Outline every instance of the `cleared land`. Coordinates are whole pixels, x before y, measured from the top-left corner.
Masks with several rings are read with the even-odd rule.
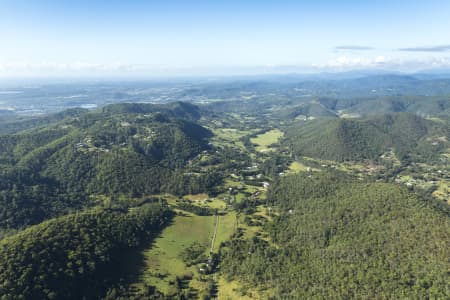
[[[236,228],[236,214],[233,210],[233,212],[229,212],[228,214],[219,217],[219,221],[217,229],[217,232],[213,251],[217,251],[218,250],[221,243],[224,242],[229,239],[231,235],[235,232]]]
[[[176,276],[183,276],[190,273],[193,275],[193,279],[189,282],[189,286],[200,292],[205,286],[205,282],[199,280],[201,276],[198,265],[186,266],[181,257],[181,252],[194,243],[198,243],[204,246],[205,250],[205,257],[207,257],[211,248],[212,239],[217,216],[199,216],[185,212],[181,214],[177,215],[170,226],[163,230],[161,234],[148,249],[144,249],[143,253],[145,264],[139,277],[138,282],[134,285],[138,288],[145,283],[155,286],[164,293],[171,294]],[[228,239],[233,233],[235,229],[236,217],[234,211],[218,217],[217,230],[213,247],[213,251],[217,251],[220,244]]]
[[[239,299],[248,300],[253,299],[255,299],[251,297],[246,295],[242,295],[243,290],[236,281],[227,282],[224,278],[220,277],[218,281],[218,299],[230,300]]]
[[[190,272],[194,273],[193,285],[202,285],[196,282],[199,276],[196,266],[187,267],[180,256],[181,252],[195,242],[199,243],[205,247],[205,255],[208,251],[214,228],[215,216],[197,216],[186,212],[185,215],[179,215],[174,218],[174,222],[162,232],[160,237],[156,238],[154,244],[148,249],[144,251],[145,261],[145,270],[141,275],[140,282],[156,286],[157,288],[166,293],[170,293],[171,281],[174,281],[176,276],[181,276]]]
[[[223,143],[234,146],[245,152],[246,148],[240,139],[245,136],[252,133],[250,132],[252,131],[241,131],[236,129],[230,128],[222,128],[218,129],[213,129],[213,133],[217,136],[213,138],[213,143],[217,145],[222,145]]]
[[[438,198],[444,200],[446,200],[450,205],[450,186],[448,182],[442,181],[440,182],[439,182],[437,190],[433,192],[433,195]]]
[[[301,163],[295,161],[291,163],[289,167],[289,171],[295,172],[301,172],[309,170],[310,168]]]
[[[279,138],[283,137],[283,132],[282,132],[278,129],[273,129],[257,136],[256,137],[251,139],[251,142],[256,145],[256,150],[260,152],[265,152],[273,150],[273,148],[269,147],[277,143]]]

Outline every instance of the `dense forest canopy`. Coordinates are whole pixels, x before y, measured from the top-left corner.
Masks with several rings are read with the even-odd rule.
[[[119,260],[125,258],[128,250],[136,247],[156,234],[163,225],[170,220],[170,212],[167,207],[157,204],[148,204],[134,211],[92,210],[73,214],[58,218],[30,227],[15,235],[6,238],[0,241],[0,255],[2,259],[0,263],[0,291],[1,299],[98,299],[106,294],[110,286],[119,282],[120,274],[117,269]]]
[[[46,219],[90,205],[87,195],[98,194],[111,195],[121,193],[136,195],[155,193],[165,191],[177,194],[200,192],[218,182],[220,178],[219,174],[208,173],[191,176],[184,175],[188,160],[209,149],[208,141],[212,132],[193,121],[199,118],[199,108],[188,103],[173,103],[166,105],[138,104],[119,104],[105,107],[101,111],[85,112],[76,111],[64,113],[66,118],[52,125],[0,136],[0,187],[0,228],[17,228],[36,223]]]
[[[401,161],[420,161],[439,160],[439,155],[449,147],[450,127],[445,123],[428,120],[413,114],[401,113],[399,114],[391,114],[365,119],[320,119],[301,124],[294,125],[287,130],[286,144],[290,146],[295,154],[301,156],[307,156],[339,161],[351,160],[355,161],[368,160],[377,160],[384,153],[392,149]]]
[[[221,251],[222,258],[221,269],[229,278],[245,282],[248,287],[256,285],[271,290],[276,299],[296,298],[341,299],[376,298],[397,299],[401,298],[420,299],[445,298],[448,293],[448,245],[450,241],[448,212],[439,212],[428,206],[424,200],[405,189],[392,184],[359,181],[337,174],[317,174],[288,176],[279,181],[268,193],[268,202],[279,210],[279,214],[268,228],[270,241],[259,238],[248,240],[237,237],[225,244]]]

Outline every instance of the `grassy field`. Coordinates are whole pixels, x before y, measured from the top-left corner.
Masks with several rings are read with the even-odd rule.
[[[217,137],[213,138],[213,143],[216,144],[220,145],[222,143],[230,144],[233,145],[242,150],[246,150],[246,148],[240,139],[240,138],[251,133],[250,131],[240,131],[236,129],[230,128],[222,128],[218,129],[213,129],[213,134],[214,132],[215,136]]]
[[[184,216],[177,215],[174,219],[173,224],[168,227],[162,232],[160,237],[156,238],[153,245],[148,249],[144,251],[145,263],[145,269],[140,278],[140,283],[147,283],[156,287],[165,293],[168,293],[170,286],[169,282],[175,279],[175,277],[191,272],[195,275],[191,283],[192,285],[201,286],[202,282],[197,282],[199,275],[195,266],[187,267],[180,257],[182,250],[190,246],[192,243],[197,242],[205,246],[205,253],[209,252],[211,240],[214,228],[215,220],[215,216],[196,216],[188,213]]]
[[[256,150],[260,152],[264,152],[272,150],[270,146],[277,143],[279,138],[283,136],[283,132],[277,129],[273,129],[263,134],[261,134],[251,139],[252,143],[257,145]]]
[[[226,178],[224,181],[223,187],[228,191],[226,192],[218,195],[218,198],[221,199],[226,198],[230,198],[231,196],[228,190],[230,187],[234,189],[238,189],[239,191],[235,194],[233,196],[235,200],[235,201],[240,202],[242,201],[249,196],[257,191],[261,191],[260,199],[264,199],[265,197],[265,192],[262,187],[245,184],[245,183],[240,181],[237,179]]]
[[[217,209],[222,210],[226,208],[226,203],[223,201],[219,199],[215,198],[209,198],[207,194],[199,194],[195,195],[187,195],[182,197],[185,199],[191,201],[191,203],[199,206],[202,207],[216,208]]]
[[[218,198],[209,198],[207,194],[202,193],[200,194],[190,195],[186,195],[182,197],[185,200],[189,200],[193,204],[202,207],[216,208],[223,211],[226,207],[226,203]],[[150,196],[152,197],[161,198],[167,201],[168,204],[175,207],[178,203],[179,197],[169,194],[155,194]]]
[[[237,193],[235,196],[235,201],[239,203],[243,201],[247,196],[243,193]]]
[[[276,295],[274,293],[272,289],[268,289],[261,291],[254,289],[243,288],[239,282],[235,281],[228,281],[222,277],[218,277],[218,299],[223,300],[231,300],[240,299],[244,300],[255,299],[274,299]]]
[[[239,291],[241,288],[238,283],[239,282],[233,281],[229,282],[224,279],[225,278],[220,277],[218,281],[218,299],[228,300],[241,299],[245,300],[256,299],[246,295],[245,296]]]
[[[211,248],[211,242],[215,225],[216,216],[198,216],[188,213],[183,212],[183,215],[177,215],[174,219],[172,224],[162,231],[161,235],[154,240],[153,244],[143,251],[144,261],[145,263],[138,279],[134,286],[139,289],[145,283],[155,286],[164,293],[169,294],[172,287],[170,282],[174,280],[176,276],[181,276],[185,274],[192,273],[194,276],[189,285],[195,289],[200,291],[204,288],[205,283],[199,280],[200,276],[196,266],[187,267],[180,257],[181,252],[195,242],[202,244],[205,248],[205,255],[208,255]],[[217,251],[220,244],[230,238],[234,231],[236,226],[236,216],[235,212],[231,212],[225,215],[220,216],[213,250]]]
[[[450,197],[449,199],[450,191],[450,186],[449,182],[444,181],[440,181],[437,190],[433,192],[433,195],[438,198],[443,200],[447,201],[448,204],[450,204]]]
[[[436,117],[426,117],[427,120],[433,121],[437,123],[445,124],[445,121],[443,119]]]
[[[371,167],[367,165],[361,163],[351,162],[338,162],[330,160],[318,159],[304,156],[304,157],[300,158],[306,163],[302,165],[308,166],[306,164],[311,164],[312,166],[316,165],[316,167],[311,167],[311,171],[315,172],[316,171],[321,171],[322,168],[329,168],[331,167],[344,172],[353,174],[356,172],[361,172]]]
[[[268,239],[263,237],[264,236],[268,233],[263,230],[262,226],[255,226],[257,225],[250,226],[246,224],[244,220],[246,217],[251,219],[255,216],[262,216],[268,219],[268,217],[265,211],[262,207],[257,207],[257,209],[255,213],[249,216],[243,215],[241,214],[238,221],[240,230],[241,229],[243,229],[243,238],[248,239],[250,239],[257,235],[260,235],[260,238],[265,239],[263,240],[269,241]]]
[[[194,201],[202,201],[208,199],[208,195],[205,193],[200,193],[202,194],[198,194],[192,195],[193,194],[183,196],[183,198],[188,199]]]
[[[217,251],[219,247],[222,242],[224,242],[229,239],[236,229],[236,214],[234,211],[222,216],[220,216],[217,231],[216,239],[213,251]]]
[[[308,170],[311,169],[301,163],[295,161],[291,163],[289,167],[289,171],[291,171],[295,173],[299,172],[303,172]]]
[[[226,208],[226,204],[225,202],[221,200],[216,198],[211,198],[213,199],[208,200],[204,206],[206,206],[210,208],[216,208],[214,209],[224,210]]]

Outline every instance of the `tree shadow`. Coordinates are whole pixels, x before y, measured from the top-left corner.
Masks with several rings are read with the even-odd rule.
[[[162,235],[162,231],[173,224],[173,214],[170,219],[164,225],[157,229],[141,242],[139,246],[131,249],[119,250],[119,254],[114,257],[109,265],[109,273],[111,276],[111,286],[115,286],[119,285],[130,290],[132,285],[138,284],[142,276],[148,268],[144,252],[149,249],[153,249],[155,247],[156,241]]]

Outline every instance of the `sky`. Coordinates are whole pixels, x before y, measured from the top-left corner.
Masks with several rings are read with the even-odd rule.
[[[426,69],[450,69],[450,1],[422,0],[362,0],[268,1],[264,0],[192,1],[167,0],[163,1],[37,0],[0,0],[0,77],[45,76],[163,76],[280,73],[300,73],[370,69],[382,69],[405,72]]]

